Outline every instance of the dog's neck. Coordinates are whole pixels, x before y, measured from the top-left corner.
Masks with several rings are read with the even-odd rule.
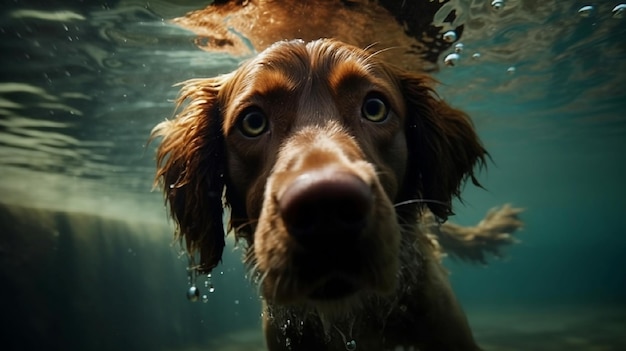
[[[361,345],[369,340],[395,340],[404,335],[410,335],[417,324],[413,317],[423,314],[426,307],[420,305],[420,301],[429,301],[421,295],[423,290],[421,284],[425,281],[425,276],[434,257],[426,257],[424,253],[431,250],[419,250],[424,245],[430,245],[430,241],[420,232],[416,224],[413,226],[406,224],[402,238],[400,258],[401,266],[397,273],[397,285],[395,290],[387,295],[380,295],[373,292],[364,291],[346,301],[318,303],[305,303],[297,305],[281,305],[265,300],[263,316],[267,331],[270,327],[277,337],[288,340],[295,340],[301,337],[311,338],[313,334],[317,340],[321,340],[326,344],[346,345],[352,341]]]

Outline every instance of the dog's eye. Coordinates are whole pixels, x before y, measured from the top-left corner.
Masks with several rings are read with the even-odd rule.
[[[382,122],[387,118],[389,110],[387,104],[381,98],[377,97],[368,97],[364,102],[362,106],[362,116],[366,119],[373,122]]]
[[[256,137],[260,135],[266,131],[268,127],[268,122],[267,118],[264,113],[260,110],[256,109],[251,109],[244,113],[240,119],[238,125],[238,127],[243,134],[248,137]]]

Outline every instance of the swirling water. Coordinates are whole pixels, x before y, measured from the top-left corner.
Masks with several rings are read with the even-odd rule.
[[[254,290],[245,279],[238,252],[226,257],[222,270],[211,278],[216,290],[195,305],[186,301],[185,262],[176,258],[160,193],[151,191],[154,171],[153,146],[145,146],[153,125],[172,115],[177,81],[227,72],[237,66],[238,58],[201,51],[193,44],[193,34],[171,24],[167,20],[207,5],[201,1],[4,1],[0,14],[0,201],[11,215],[0,217],[2,236],[25,246],[13,246],[2,240],[3,272],[12,284],[2,296],[2,303],[12,307],[4,318],[16,329],[6,345],[76,349],[180,349],[198,347],[229,350],[260,347],[259,304]],[[622,253],[626,247],[626,88],[626,20],[614,12],[619,2],[504,0],[496,10],[489,0],[450,1],[465,28],[454,66],[440,65],[441,96],[470,113],[494,161],[481,178],[487,190],[468,187],[454,221],[469,225],[481,219],[488,208],[508,202],[526,208],[521,243],[507,249],[507,257],[482,268],[448,260],[452,281],[486,350],[618,350],[626,347],[618,332],[626,325],[626,278]],[[50,241],[36,240],[35,231],[52,234]]]

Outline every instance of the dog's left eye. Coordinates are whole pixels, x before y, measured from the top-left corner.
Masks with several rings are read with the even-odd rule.
[[[239,130],[247,137],[256,137],[262,134],[267,130],[268,126],[268,121],[266,116],[261,110],[257,109],[251,109],[244,113],[239,120],[238,125]]]
[[[385,120],[388,115],[389,109],[387,105],[384,100],[378,97],[370,97],[364,100],[361,110],[363,117],[368,120],[374,122],[381,122]]]

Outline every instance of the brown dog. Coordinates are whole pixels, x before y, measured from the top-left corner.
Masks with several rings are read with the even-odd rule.
[[[409,73],[393,67],[378,58],[376,54],[333,40],[321,40],[312,42],[292,41],[276,43],[231,74],[209,79],[194,79],[185,83],[180,100],[189,102],[174,120],[161,122],[152,133],[163,138],[158,150],[158,178],[162,180],[174,219],[191,255],[200,251],[199,271],[208,272],[219,263],[224,245],[223,206],[231,206],[229,227],[249,244],[246,259],[256,276],[265,302],[264,314],[266,338],[270,350],[344,350],[358,344],[358,350],[393,350],[399,347],[418,350],[478,350],[463,313],[450,288],[445,271],[440,264],[436,247],[419,225],[420,216],[428,209],[442,221],[451,213],[450,201],[460,193],[460,187],[467,177],[477,184],[473,171],[486,155],[467,115],[441,101],[432,91],[433,80],[426,75]]]

